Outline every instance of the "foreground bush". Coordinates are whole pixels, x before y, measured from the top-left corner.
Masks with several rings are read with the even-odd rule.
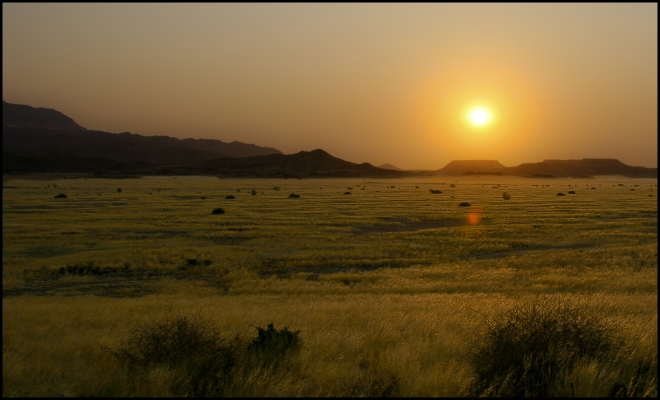
[[[212,395],[221,395],[230,378],[230,373],[236,362],[236,354],[237,340],[229,341],[221,337],[220,333],[209,322],[197,317],[178,315],[172,318],[157,322],[151,322],[138,326],[129,332],[128,336],[121,341],[118,348],[110,350],[122,365],[134,372],[144,372],[155,367],[166,367],[177,372],[178,379],[173,382],[173,391],[178,395],[207,396]]]
[[[302,344],[298,331],[290,331],[286,328],[278,330],[270,323],[266,329],[257,327],[258,336],[246,346],[246,341],[238,337],[229,340],[223,337],[212,323],[198,316],[176,315],[160,321],[145,323],[134,328],[119,344],[118,348],[108,349],[127,370],[130,377],[139,381],[155,370],[164,369],[170,372],[168,382],[170,394],[177,396],[230,396],[243,393],[253,377],[271,373],[291,354],[297,353]]]
[[[544,299],[539,299],[527,304],[520,302],[507,312],[487,322],[486,330],[472,345],[471,363],[475,376],[472,393],[477,396],[534,397],[543,397],[556,396],[560,387],[558,378],[570,372],[578,361],[591,360],[605,360],[617,346],[614,328],[595,313],[588,313],[581,308],[562,299],[555,301]]]
[[[266,329],[257,327],[257,331],[258,335],[247,347],[248,352],[255,356],[263,366],[275,366],[279,364],[287,354],[298,352],[302,344],[300,337],[300,331],[289,331],[287,326],[280,330],[275,329],[273,324],[269,324]]]
[[[216,209],[212,210],[212,214],[224,214],[225,212],[226,211],[222,208],[214,208]]]

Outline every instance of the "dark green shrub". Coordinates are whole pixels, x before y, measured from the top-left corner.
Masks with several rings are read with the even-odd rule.
[[[451,189],[452,188],[453,188],[457,187],[453,184],[450,184]]]
[[[467,207],[471,206],[471,203],[467,202],[461,202],[459,205],[459,207]]]
[[[589,313],[562,298],[553,301],[546,298],[540,298],[528,303],[517,303],[508,311],[487,321],[486,328],[472,344],[470,359],[475,377],[472,389],[475,396],[532,397],[547,397],[554,396],[553,389],[560,372],[570,370],[580,358],[605,359],[617,345],[614,335],[614,327],[595,313]]]
[[[59,194],[53,197],[56,198],[67,198],[67,195],[62,193]]]
[[[117,193],[121,193],[122,191],[121,187],[120,189],[119,187],[117,190]]]
[[[214,210],[213,208],[212,214],[224,214],[225,212],[226,211],[222,208],[215,208]]]
[[[300,198],[300,195],[293,193],[292,193],[287,197],[292,198]]]
[[[567,192],[569,193],[567,194],[575,194],[575,191],[571,190]]]
[[[565,196],[565,194],[561,192],[560,192],[555,196]]]
[[[257,195],[257,191],[253,189],[252,191],[251,189],[251,195]]]
[[[351,193],[352,192],[348,191],[343,194],[345,195],[350,195]]]
[[[502,194],[502,198],[505,200],[510,200],[511,196],[507,192],[503,192]]]
[[[224,198],[227,199],[235,199],[235,196],[231,195],[228,195]]]
[[[430,189],[430,193],[433,194],[442,194],[442,192],[443,191],[439,190]]]

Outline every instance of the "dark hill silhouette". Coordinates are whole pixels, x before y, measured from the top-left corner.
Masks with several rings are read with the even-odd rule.
[[[518,166],[506,168],[503,172],[507,175],[532,176],[547,176],[551,175],[557,177],[587,177],[597,175],[620,175],[632,177],[657,177],[657,168],[651,168],[631,166],[625,164],[616,159],[584,159],[580,160],[547,160],[537,163],[524,163]]]
[[[58,111],[53,109],[41,108],[36,108],[26,105],[13,104],[3,101],[3,129],[6,127],[30,127],[54,129],[62,129],[78,131],[86,129],[79,125],[74,120]]]
[[[17,152],[29,154],[40,154],[46,152],[55,152],[82,158],[109,158],[125,163],[147,163],[158,165],[193,163],[223,156],[234,157],[246,157],[278,153],[282,153],[277,149],[238,142],[226,143],[218,140],[202,139],[180,139],[164,136],[144,136],[127,132],[117,134],[113,133],[85,129],[63,114],[54,110],[7,103],[3,101],[3,152]]]
[[[453,161],[443,168],[435,172],[435,174],[442,175],[506,175],[549,178],[554,177],[592,177],[596,175],[621,175],[631,177],[657,177],[657,168],[634,167],[625,164],[616,159],[583,159],[581,160],[547,160],[537,163],[526,163],[513,167],[505,167],[497,161],[489,160]]]
[[[3,152],[3,173],[72,172],[80,173],[84,172],[100,176],[127,175],[214,175],[220,177],[300,178],[357,177],[399,177],[411,175],[407,172],[382,169],[375,167],[368,163],[356,164],[339,159],[320,149],[308,152],[304,151],[292,155],[275,154],[242,158],[222,157],[195,163],[158,165],[142,162],[124,162],[101,157],[88,157],[66,156],[56,152],[28,153],[11,153]]]
[[[385,169],[393,170],[398,171],[403,171],[403,170],[395,166],[388,163],[386,163],[379,166],[378,167],[378,168]]]
[[[198,172],[226,177],[301,177],[396,177],[410,175],[405,172],[382,169],[367,163],[358,164],[345,161],[335,157],[320,149],[310,151],[302,151],[298,153],[289,155],[277,154],[243,158],[220,158],[204,162]],[[193,165],[192,170],[198,169]]]

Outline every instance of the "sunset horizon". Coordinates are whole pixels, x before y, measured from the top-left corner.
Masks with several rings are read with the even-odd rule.
[[[88,129],[117,133],[126,131],[142,135],[235,141],[276,148],[287,155],[319,148],[347,161],[377,165],[388,163],[407,170],[439,168],[452,160],[495,159],[508,166],[551,159],[613,158],[629,165],[657,168],[657,4],[298,4],[162,4],[31,4],[3,3],[3,100],[10,103],[56,109]]]

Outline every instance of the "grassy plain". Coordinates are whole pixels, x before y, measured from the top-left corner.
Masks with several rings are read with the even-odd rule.
[[[302,331],[303,348],[286,370],[249,376],[232,390],[234,395],[336,396],[369,394],[375,384],[396,377],[395,396],[464,396],[473,374],[467,356],[471,338],[483,328],[485,319],[522,302],[542,296],[567,298],[586,304],[590,311],[618,323],[631,365],[626,368],[587,363],[566,378],[574,387],[566,395],[607,396],[616,382],[629,378],[620,374],[642,357],[657,357],[657,180],[602,176],[595,179],[534,179],[490,176],[383,179],[220,179],[212,177],[146,177],[138,179],[3,180],[3,396],[171,395],[171,372],[161,368],[135,380],[101,346],[113,346],[135,325],[176,312],[194,311],[215,322],[226,335],[254,335],[255,327],[270,324]],[[226,213],[211,215],[217,206]]]

